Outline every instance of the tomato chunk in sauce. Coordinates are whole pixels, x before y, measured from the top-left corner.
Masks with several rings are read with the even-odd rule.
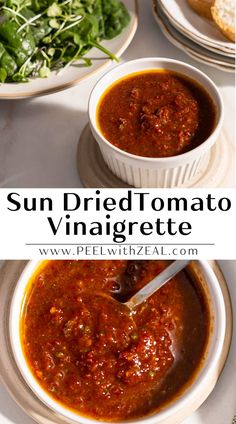
[[[168,71],[161,71],[154,71],[142,72],[126,77],[112,85],[103,95],[99,104],[97,114],[98,124],[105,138],[116,147],[131,154],[146,157],[166,157],[175,156],[193,149],[205,141],[214,130],[216,114],[214,105],[207,92],[195,82],[181,75]]]
[[[135,418],[157,411],[175,398],[191,380],[199,368],[206,349],[209,330],[209,316],[207,303],[201,288],[185,271],[180,273],[144,303],[138,307],[132,319],[117,302],[112,301],[112,297],[123,303],[167,266],[168,261],[83,260],[79,261],[46,261],[31,279],[25,299],[21,325],[21,334],[23,350],[30,369],[42,388],[56,400],[75,412],[98,419],[113,421]]]

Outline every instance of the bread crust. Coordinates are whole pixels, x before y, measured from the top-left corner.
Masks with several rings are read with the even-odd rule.
[[[188,3],[192,9],[200,15],[208,19],[212,20],[212,17],[211,8],[214,4],[214,0],[187,0]]]
[[[235,28],[231,27],[224,22],[221,18],[218,13],[218,10],[216,4],[214,4],[211,8],[212,17],[217,26],[220,30],[230,41],[235,42]]]

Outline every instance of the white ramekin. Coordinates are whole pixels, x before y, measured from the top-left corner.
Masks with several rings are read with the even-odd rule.
[[[186,389],[180,397],[160,412],[138,419],[128,421],[134,424],[137,422],[144,424],[178,424],[192,412],[199,407],[213,389],[219,375],[219,362],[222,354],[226,329],[226,310],[223,296],[219,282],[211,267],[207,261],[197,261],[196,263],[201,276],[201,280],[205,281],[210,301],[212,316],[211,334],[206,355],[201,369],[194,380]],[[65,422],[72,422],[84,424],[93,424],[98,421],[77,414],[58,403],[43,390],[33,375],[25,359],[20,338],[20,322],[25,292],[30,279],[35,272],[41,265],[43,261],[30,261],[25,268],[18,281],[14,292],[10,308],[10,314],[9,327],[11,345],[15,360],[20,371],[27,384],[40,400],[55,412],[60,414],[65,418]]]
[[[210,149],[218,139],[223,121],[223,103],[219,91],[216,86],[208,76],[196,68],[185,63],[176,60],[163,58],[143,58],[124,63],[114,68],[105,74],[96,84],[91,93],[89,101],[89,120],[92,133],[99,145],[104,161],[112,172],[118,177],[130,185],[135,187],[148,188],[164,188],[179,187],[188,185],[195,180],[207,167],[210,157]],[[134,155],[126,152],[114,146],[104,137],[99,128],[97,122],[97,107],[103,93],[109,86],[123,77],[139,71],[163,69],[162,68],[182,74],[198,82],[209,94],[216,108],[216,126],[210,137],[204,142],[193,150],[177,156],[162,158],[150,158]]]

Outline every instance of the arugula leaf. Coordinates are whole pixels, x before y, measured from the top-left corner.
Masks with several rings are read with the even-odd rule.
[[[53,70],[58,70],[68,66],[79,60],[83,61],[84,66],[91,66],[91,60],[83,57],[93,46],[114,60],[118,59],[101,44],[102,40],[115,38],[129,24],[130,18],[128,11],[122,2],[118,0],[0,0],[0,82],[24,82],[33,77],[48,77]]]
[[[1,83],[5,82],[5,81],[7,77],[7,72],[5,68],[0,68],[0,81]]]
[[[102,0],[102,4],[104,20],[105,31],[104,32],[104,39],[111,39],[115,37],[120,34],[123,29],[129,24],[130,20],[130,16],[128,12],[123,3],[116,0]]]

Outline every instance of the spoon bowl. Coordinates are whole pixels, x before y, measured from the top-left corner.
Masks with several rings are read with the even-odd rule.
[[[131,312],[138,306],[145,301],[152,295],[167,283],[172,278],[182,270],[189,264],[190,260],[177,260],[172,263],[151,281],[140,290],[125,303],[124,304]]]
[[[182,270],[189,264],[190,260],[177,260],[173,262],[153,279],[128,300],[127,302],[123,303],[120,302],[106,293],[102,292],[98,292],[94,295],[97,297],[102,297],[107,302],[112,304],[113,309],[117,315],[117,323],[120,319],[129,318],[130,320],[130,325],[136,329],[136,324],[133,317],[135,313],[136,308],[146,301],[147,299],[161,288],[166,284],[177,274]]]

